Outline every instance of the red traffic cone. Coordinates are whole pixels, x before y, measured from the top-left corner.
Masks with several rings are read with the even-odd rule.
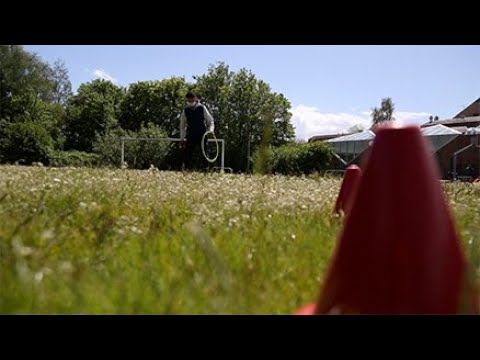
[[[314,312],[316,307],[316,303],[310,303],[298,309],[294,312],[294,315],[312,315]]]
[[[361,176],[361,169],[356,165],[352,165],[347,167],[337,199],[335,204],[334,213],[340,213],[341,210],[347,215],[353,201],[354,195]]]
[[[440,183],[438,169],[428,153],[427,146],[418,127],[409,126],[402,128],[388,128],[380,129],[375,139],[359,184],[354,202],[347,217],[316,305],[312,313],[319,314],[452,314],[460,312],[479,313],[478,300],[475,296],[475,288],[469,280],[466,263]]]

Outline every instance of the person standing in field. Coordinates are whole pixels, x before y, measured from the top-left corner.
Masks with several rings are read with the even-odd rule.
[[[180,143],[184,151],[184,168],[187,170],[191,170],[196,168],[193,164],[193,157],[195,150],[201,147],[201,142],[204,134],[208,131],[213,132],[214,130],[214,119],[206,107],[199,101],[197,96],[193,91],[189,91],[186,96],[187,105],[182,112],[180,119]],[[201,168],[206,169],[208,165],[207,161],[202,154]]]

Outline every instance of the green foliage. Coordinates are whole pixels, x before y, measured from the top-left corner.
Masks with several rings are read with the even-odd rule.
[[[63,144],[63,136],[61,132],[61,127],[64,110],[60,100],[68,95],[69,83],[67,70],[62,62],[56,62],[53,69],[47,63],[42,61],[36,54],[25,51],[21,46],[11,45],[0,45],[0,115],[2,139],[2,154],[0,154],[0,161],[9,162],[29,163],[37,161],[44,163],[48,161],[48,152],[54,148],[61,148]]]
[[[71,97],[67,103],[65,123],[64,126],[65,138],[65,150],[75,149],[80,151],[91,152],[97,135],[102,136],[112,129],[118,127],[119,106],[124,96],[124,89],[108,81],[98,79],[88,83],[80,85],[77,94]]]
[[[209,67],[207,74],[195,77],[196,81],[195,88],[212,114],[216,122],[215,131],[217,138],[224,138],[227,144],[226,153],[227,165],[238,171],[250,171],[251,166],[250,160],[262,141],[266,119],[265,114],[273,114],[271,146],[279,146],[294,140],[294,130],[291,122],[290,103],[283,95],[272,92],[269,85],[255,76],[250,70],[242,69],[236,73],[229,70],[228,66],[222,63]]]
[[[179,117],[185,105],[185,94],[188,89],[195,87],[202,101],[211,112],[215,120],[215,137],[224,139],[226,144],[225,165],[237,171],[251,172],[253,158],[260,159],[270,146],[276,147],[290,143],[295,135],[291,122],[290,103],[282,94],[274,93],[267,83],[257,78],[250,70],[242,69],[237,72],[230,71],[225,63],[210,66],[206,74],[194,77],[197,83],[189,85],[182,76],[156,81],[143,81],[132,84],[127,90],[107,81],[99,79],[80,85],[77,94],[73,95],[65,63],[58,59],[52,66],[38,58],[36,54],[25,51],[21,46],[9,45],[0,45],[0,119],[5,123],[29,123],[35,124],[34,137],[39,136],[40,127],[50,136],[49,145],[52,151],[73,150],[90,153],[95,150],[100,155],[101,163],[112,165],[119,161],[116,138],[125,134],[136,136],[147,128],[154,132],[150,123],[163,130],[162,137],[179,137]],[[184,156],[176,144],[142,143],[128,143],[126,150],[127,156],[134,156],[128,162],[130,166],[143,168],[151,163],[163,169],[178,169]],[[3,141],[7,155],[2,155],[3,161],[25,160],[20,157],[16,160],[13,149],[8,150],[8,144],[17,143],[18,139],[13,142]],[[255,171],[266,174],[270,171],[266,163],[257,163]],[[269,142],[264,143],[265,123],[269,126]],[[12,129],[25,129],[23,124],[8,129],[10,138]],[[45,151],[31,150],[40,157],[45,157]],[[108,151],[107,143],[113,147]]]
[[[24,114],[29,108],[34,107],[36,102],[40,101],[51,102],[53,98],[54,84],[52,80],[53,69],[47,63],[42,61],[36,54],[25,51],[21,46],[15,45],[0,45],[0,120],[14,121],[16,117]]]
[[[49,155],[49,166],[56,167],[93,167],[97,166],[100,162],[99,155],[91,153],[80,152],[78,151],[73,150],[69,151],[52,151]]]
[[[0,123],[0,161],[3,162],[13,163],[17,162],[21,164],[31,164],[34,162],[40,162],[44,164],[48,163],[49,154],[53,149],[53,141],[50,134],[41,124],[30,121],[10,123],[4,121]]]
[[[118,129],[112,129],[102,136],[97,135],[96,139],[93,145],[93,152],[99,156],[99,161],[102,166],[109,166],[120,167],[121,145],[120,138],[126,136],[127,136],[128,132],[122,129],[116,128]]]
[[[185,94],[191,86],[182,78],[173,77],[159,81],[143,81],[131,84],[120,107],[121,111],[119,122],[122,128],[131,131],[137,131],[142,127],[150,123],[163,128],[169,136],[179,135],[179,119],[182,111],[185,106]]]
[[[59,104],[42,101],[37,101],[32,103],[32,107],[27,110],[20,116],[16,118],[16,122],[23,122],[27,121],[35,123],[43,127],[49,134],[54,142],[55,148],[59,149],[63,147],[63,134],[61,130],[62,121],[65,114],[64,108]]]
[[[72,94],[71,83],[68,76],[68,70],[65,64],[62,60],[58,60],[54,62],[50,78],[52,82],[53,86],[53,103],[64,105]]]
[[[348,134],[357,133],[365,131],[365,127],[361,124],[355,124],[347,129],[346,132]]]
[[[307,175],[316,172],[320,172],[329,168],[333,157],[333,152],[331,148],[328,144],[321,142],[313,142],[311,143],[303,144],[287,145],[274,149],[271,153],[271,164],[273,172],[288,175],[298,175],[303,174]]]
[[[381,123],[386,121],[390,121],[394,120],[393,115],[393,114],[395,107],[391,98],[384,98],[381,100],[381,104],[380,108],[374,108],[371,115],[372,117],[372,126],[377,125]]]
[[[113,130],[102,136],[98,136],[93,148],[94,152],[98,155],[102,165],[120,166],[121,148],[120,137],[147,138],[163,138],[167,137],[165,132],[161,127],[151,124],[147,124],[147,126],[142,126],[139,131],[127,131],[119,129]],[[148,141],[143,140],[139,141],[125,140],[125,161],[129,168],[142,169],[147,169],[152,165],[158,168],[163,168],[167,166],[166,160],[171,148],[175,146],[169,142],[160,140]]]

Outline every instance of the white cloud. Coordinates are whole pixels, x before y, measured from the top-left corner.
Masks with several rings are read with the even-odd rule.
[[[109,81],[115,84],[118,84],[118,80],[110,75],[105,71],[101,69],[98,69],[93,71],[93,75],[97,77],[98,78]]]
[[[429,116],[433,114],[425,112],[403,112],[399,111],[394,113],[394,117],[395,117],[397,122],[401,124],[415,124],[420,125],[425,123],[429,121]]]
[[[370,120],[368,116],[360,114],[342,113],[323,113],[317,108],[303,105],[299,105],[291,109],[292,115],[292,122],[295,127],[295,130],[297,139],[307,140],[311,137],[317,135],[324,135],[340,133],[355,125],[360,124],[366,128],[370,125]]]
[[[316,135],[321,135],[336,134],[344,132],[351,127],[356,125],[360,125],[367,129],[371,126],[371,111],[361,111],[357,113],[327,113],[321,112],[319,108],[303,105],[299,105],[292,108],[292,122],[295,127],[296,138],[304,140]],[[428,121],[428,117],[432,114],[424,112],[406,112],[401,111],[393,113],[399,124],[422,124]]]

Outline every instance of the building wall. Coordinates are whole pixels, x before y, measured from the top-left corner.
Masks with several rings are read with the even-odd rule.
[[[453,163],[453,153],[471,144],[471,136],[459,135],[459,136],[440,149],[435,155],[437,161],[440,169],[441,175],[443,179],[452,179]],[[469,163],[475,170],[474,176],[479,177],[480,159],[480,149],[474,147],[466,150],[457,156],[457,172],[460,176]]]
[[[471,144],[471,136],[460,135],[443,147],[433,155],[439,167],[441,179],[451,179],[453,170],[453,153]],[[457,174],[461,175],[467,166],[470,165],[474,168],[474,177],[480,177],[480,149],[474,147],[466,150],[457,156]],[[356,164],[362,167],[365,163],[369,151],[365,151],[349,164]],[[331,165],[331,169],[345,169],[345,166],[341,162],[334,158]]]

